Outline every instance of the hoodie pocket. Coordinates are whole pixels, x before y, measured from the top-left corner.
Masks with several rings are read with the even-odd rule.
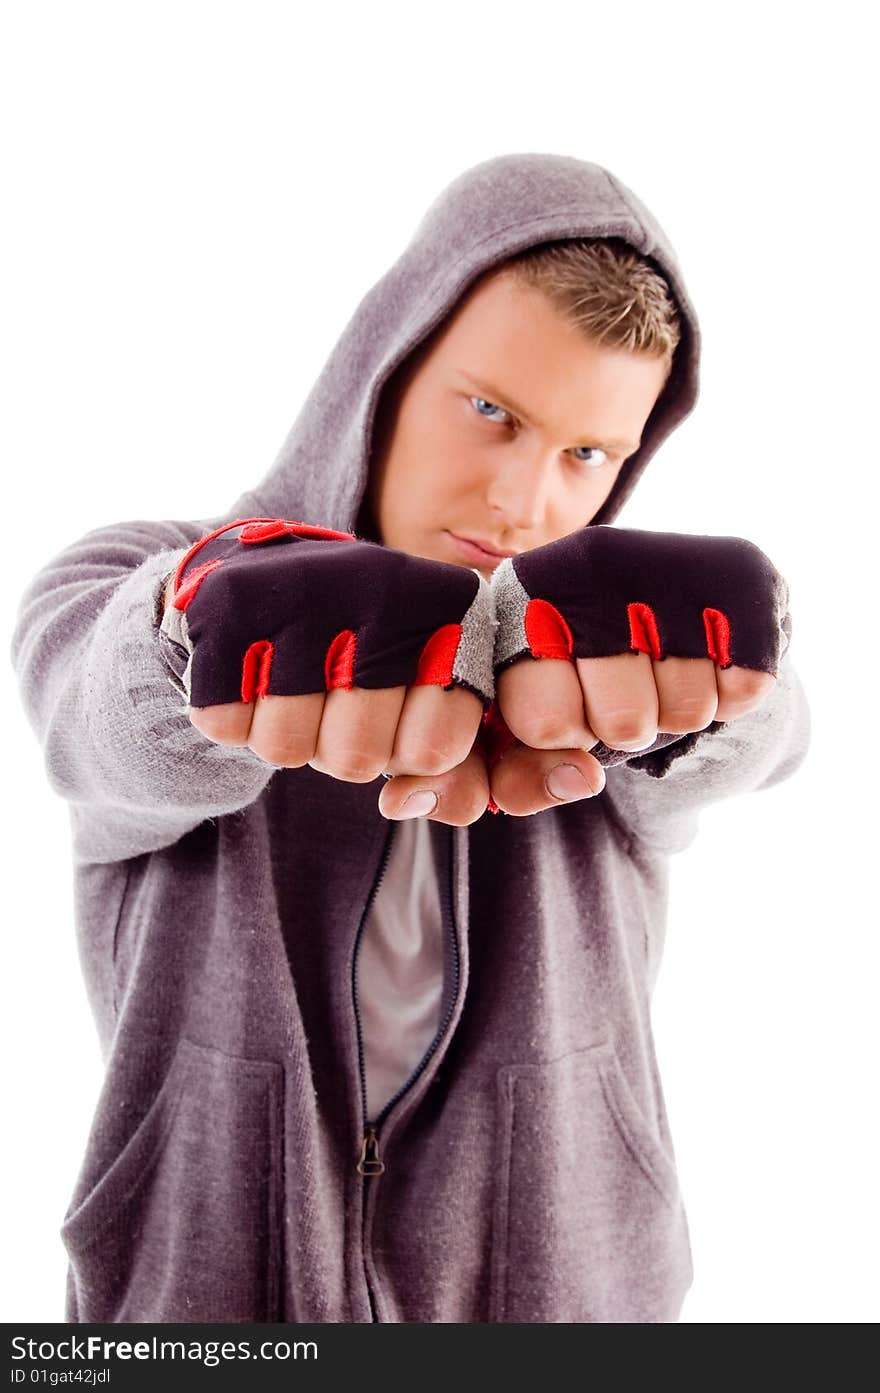
[[[280,1063],[234,1057],[182,1038],[156,1097],[132,1136],[85,1198],[69,1210],[60,1232],[70,1259],[71,1318],[79,1322],[264,1322],[278,1320],[281,1267],[281,1139],[283,1070]]]
[[[498,1075],[498,1186],[494,1208],[490,1322],[675,1322],[693,1275],[688,1226],[679,1190],[675,1162],[644,1115],[627,1082],[612,1044],[606,1042],[545,1064],[503,1066]]]

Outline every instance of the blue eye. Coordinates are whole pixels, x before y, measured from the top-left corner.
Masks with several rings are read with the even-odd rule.
[[[607,456],[605,452],[598,447],[574,447],[574,451],[576,455],[579,450],[601,455],[602,457],[601,461],[587,461],[582,459],[581,462],[588,463],[592,463],[595,467],[599,467],[607,461]]]
[[[485,419],[492,419],[489,415],[481,410],[482,407],[488,407],[490,411],[500,411],[506,415],[508,414],[505,409],[495,405],[487,400],[473,396],[468,399],[476,404],[476,408],[479,414]]]
[[[599,468],[607,462],[608,457],[605,451],[598,447],[573,447],[573,452],[580,463],[588,463],[594,468]],[[492,412],[500,412],[511,420],[510,414],[506,409],[496,405],[486,399],[472,396],[469,399],[483,419],[489,420],[495,423],[502,423],[492,416]],[[601,456],[600,460],[588,460],[579,452]],[[484,412],[483,408],[488,408]]]

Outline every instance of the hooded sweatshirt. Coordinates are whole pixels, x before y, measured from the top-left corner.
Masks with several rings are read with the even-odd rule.
[[[51,786],[70,806],[78,947],[106,1068],[80,1173],[60,1229],[69,1257],[67,1321],[436,1322],[675,1322],[693,1275],[688,1226],[651,1030],[650,1005],[665,936],[669,856],[693,842],[700,808],[725,796],[768,788],[794,773],[809,746],[808,704],[786,650],[771,695],[749,715],[684,737],[664,736],[637,757],[614,751],[601,795],[523,817],[487,813],[468,827],[386,821],[377,809],[380,782],[352,785],[311,769],[269,766],[248,748],[214,745],[191,725],[178,688],[184,658],[159,637],[164,580],[196,539],[233,518],[281,516],[354,532],[368,477],[372,427],[382,386],[485,270],[534,243],[579,237],[622,237],[666,278],[682,315],[682,338],[665,388],[595,523],[611,523],[659,445],[695,405],[700,331],[671,244],[642,202],[606,169],[565,156],[532,153],[501,156],[465,170],[431,204],[399,258],[358,304],[270,470],[219,518],[126,522],[95,529],[46,563],[22,596],[11,652]]]

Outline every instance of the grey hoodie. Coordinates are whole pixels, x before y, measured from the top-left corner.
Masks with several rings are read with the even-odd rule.
[[[688,1228],[651,1032],[650,1003],[665,936],[668,857],[692,842],[701,805],[789,778],[809,747],[809,709],[787,651],[771,696],[750,715],[612,762],[602,795],[523,818],[487,814],[466,829],[428,823],[442,907],[444,980],[438,1032],[406,1087],[377,1122],[383,1174],[359,1173],[366,1122],[354,952],[400,826],[380,816],[377,784],[345,784],[310,769],[275,769],[247,749],[215,746],[191,726],[175,684],[175,653],[159,642],[162,582],[193,541],[228,519],[277,515],[353,531],[366,486],[372,425],[382,384],[484,270],[530,244],[568,237],[618,235],[654,262],[673,288],[685,324],[672,375],[596,523],[611,523],[656,448],[695,404],[699,330],[670,244],[647,209],[605,169],[567,157],[525,153],[492,159],[464,172],[432,203],[401,256],[358,305],[268,474],[217,519],[126,522],[92,531],[45,564],[24,592],[11,648],[25,708],[41,743],[50,784],[70,805],[80,957],[107,1068],[84,1159],[61,1231],[69,1256],[68,1321],[527,1322],[675,1322],[693,1275]]]

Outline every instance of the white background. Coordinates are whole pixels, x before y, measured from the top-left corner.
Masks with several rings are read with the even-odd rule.
[[[499,153],[528,150],[572,155],[607,165],[652,208],[677,249],[706,340],[699,407],[660,451],[619,525],[748,536],[768,553],[792,587],[793,658],[810,697],[814,740],[806,764],[787,784],[706,810],[695,846],[674,859],[667,947],[653,1006],[656,1041],[691,1231],[696,1272],[683,1322],[864,1322],[877,1320],[877,945],[875,825],[876,557],[876,205],[868,5],[506,4],[315,6],[259,3],[31,4],[7,4],[0,34],[3,149],[2,453],[5,487],[3,626],[9,636],[23,583],[56,551],[93,527],[123,519],[212,516],[262,477],[356,303],[401,251],[431,199],[464,168]],[[101,1078],[101,1065],[76,955],[66,806],[47,786],[37,742],[22,713],[7,660],[2,1020],[4,1029],[3,1320],[62,1320],[66,1260],[57,1232],[75,1182]]]

